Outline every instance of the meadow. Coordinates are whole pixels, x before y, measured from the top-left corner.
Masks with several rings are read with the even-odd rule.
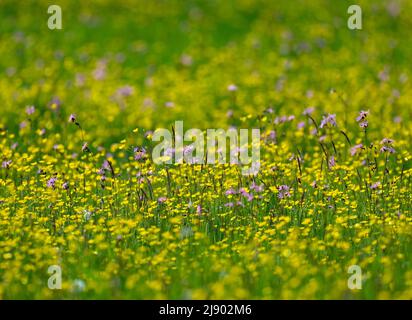
[[[411,58],[412,2],[405,0],[356,0],[363,12],[363,30],[350,30],[347,26],[349,0],[315,0],[135,1],[129,0],[55,1],[62,9],[62,30],[50,30],[47,26],[49,0],[27,1],[0,0],[0,299],[412,299],[412,145],[412,89]],[[159,128],[171,129],[175,121],[184,121],[186,128],[260,129],[260,168],[257,175],[242,175],[240,166],[232,164],[155,164],[151,156],[153,132]],[[348,285],[351,266],[360,267],[363,285],[355,290]],[[49,288],[50,266],[61,267],[61,289]]]

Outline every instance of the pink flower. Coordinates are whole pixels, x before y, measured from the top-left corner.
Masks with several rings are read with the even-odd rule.
[[[225,195],[233,195],[237,193],[233,188],[228,189],[225,193]]]
[[[290,190],[289,186],[285,185],[282,185],[278,187],[278,198],[282,199],[286,197],[290,197],[291,196],[290,191]]]
[[[238,90],[237,86],[234,84],[230,84],[227,88],[228,91],[233,92]]]
[[[26,113],[27,115],[31,115],[34,114],[35,110],[35,107],[33,106],[28,106],[26,109]]]
[[[325,116],[324,115],[321,122],[320,127],[321,128],[325,127],[327,125],[334,126],[338,125],[336,123],[336,115],[334,114],[329,114]]]
[[[252,183],[250,188],[256,192],[262,192],[264,188],[263,185],[258,185],[254,182]]]
[[[239,191],[240,194],[246,198],[248,202],[252,201],[253,199],[253,195],[249,193],[243,188],[242,187]]]
[[[159,203],[165,203],[167,200],[167,198],[165,197],[159,197],[158,200]]]
[[[303,113],[303,115],[311,115],[315,110],[315,108],[313,107],[309,107],[305,109]]]
[[[329,168],[331,168],[335,166],[336,164],[335,157],[333,156],[331,156],[329,160]]]
[[[394,142],[394,140],[393,139],[385,138],[381,141],[382,146],[383,145],[380,150],[381,153],[387,152],[391,153],[395,153],[395,149],[392,146],[392,145]]]
[[[23,129],[27,127],[27,123],[28,122],[24,121],[22,122],[21,122],[19,126],[21,130],[22,129]]]
[[[134,148],[135,157],[134,155],[134,157],[136,161],[140,160],[146,157],[147,153],[145,148],[141,147],[138,147]]]
[[[369,112],[370,111],[360,111],[359,115],[356,119],[356,120],[361,128],[365,128],[368,127],[368,121],[366,119]]]
[[[8,169],[10,166],[12,162],[11,160],[6,160],[8,161],[3,161],[2,164],[2,168],[4,168]]]
[[[99,61],[97,65],[97,66],[93,72],[93,76],[95,80],[103,80],[106,76],[106,61]]]
[[[356,119],[357,123],[358,122],[362,121],[366,119],[369,112],[370,111],[360,111],[359,115]]]
[[[186,54],[183,54],[180,59],[180,63],[184,66],[191,66],[193,62],[193,61],[192,57]]]
[[[82,152],[89,152],[90,150],[88,146],[88,143],[86,142],[84,142],[82,146]]]
[[[379,182],[377,182],[373,184],[369,187],[373,190],[379,189],[377,188],[379,187],[381,183]]]
[[[352,156],[353,156],[360,152],[361,150],[362,148],[363,150],[363,144],[359,144],[355,145],[354,147],[352,147],[350,151],[351,155]]]
[[[75,114],[71,114],[69,117],[69,122],[74,122],[72,123],[76,122],[76,115]]]
[[[131,96],[134,92],[134,90],[132,86],[126,85],[126,86],[118,88],[116,92],[117,95],[122,97],[126,97]]]
[[[57,180],[57,178],[55,177],[50,178],[47,182],[47,187],[55,189],[53,188],[55,188],[55,184]]]
[[[368,126],[368,121],[365,120],[365,121],[360,122],[359,125],[361,128],[367,128]]]
[[[380,143],[383,144],[393,144],[394,140],[393,139],[385,138],[383,139],[382,139]]]
[[[202,209],[201,205],[197,205],[196,212],[199,216],[200,215],[202,214]]]
[[[381,153],[383,153],[387,152],[392,154],[396,152],[394,148],[389,146],[383,146],[380,150]]]

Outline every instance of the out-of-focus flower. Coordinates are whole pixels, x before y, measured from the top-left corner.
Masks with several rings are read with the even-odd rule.
[[[303,111],[303,115],[311,115],[315,110],[315,108],[313,107],[309,107],[307,108]]]
[[[160,203],[165,203],[167,200],[167,198],[165,197],[159,197],[157,201]]]
[[[165,107],[169,108],[173,108],[175,106],[174,102],[170,101],[168,101],[165,103]]]
[[[367,128],[368,126],[368,122],[369,121],[365,120],[361,122],[360,121],[359,126],[362,128]]]
[[[107,64],[105,60],[103,60],[98,62],[96,67],[93,72],[93,76],[95,80],[103,80],[106,76],[106,64]]]
[[[121,86],[118,90],[117,88],[116,94],[121,97],[126,97],[131,96],[134,92],[134,88],[128,85],[127,85],[122,87]]]
[[[393,122],[398,124],[402,122],[402,117],[398,116],[396,116],[393,118]]]
[[[27,121],[24,121],[20,123],[19,128],[22,129],[26,128],[27,126]]]
[[[392,154],[396,152],[394,148],[390,146],[382,146],[380,150],[381,153],[383,153],[387,152]]]
[[[236,190],[235,190],[232,188],[228,189],[225,193],[225,195],[233,195],[237,193]]]
[[[27,106],[25,111],[28,116],[29,114],[29,116],[34,114],[35,112],[35,107],[33,106]]]
[[[10,166],[12,162],[12,160],[6,160],[8,161],[3,161],[2,164],[2,168],[4,168],[8,169]]]
[[[69,122],[71,122],[75,123],[76,121],[76,115],[75,114],[71,114],[69,117]]]
[[[192,57],[186,54],[183,54],[180,59],[180,62],[182,65],[187,67],[192,65],[193,61]]]
[[[268,140],[274,143],[276,143],[276,140],[277,136],[276,131],[272,130],[269,132],[268,139]]]
[[[389,77],[389,72],[388,68],[385,68],[385,69],[379,72],[378,77],[382,82],[387,82],[389,80],[390,76]]]
[[[331,168],[335,166],[336,164],[335,157],[333,156],[332,155],[329,159],[329,168]]]
[[[355,146],[351,148],[350,152],[351,156],[353,156],[360,152],[363,148],[363,144],[359,144],[355,145]]]
[[[264,189],[263,185],[258,185],[254,182],[253,181],[250,187],[252,191],[253,189],[256,192],[262,192]]]
[[[105,159],[102,164],[102,169],[107,170],[111,170],[111,167],[109,161],[106,159]]]
[[[323,116],[320,126],[321,129],[327,125],[334,126],[338,125],[336,123],[336,115],[334,114],[330,114]]]
[[[302,121],[298,123],[297,126],[298,129],[303,129],[305,127],[306,123],[303,121]]]
[[[167,148],[164,152],[164,156],[171,157],[173,157],[175,153],[175,149],[173,148]]]
[[[390,1],[390,2],[386,4],[386,9],[390,16],[394,18],[398,17],[401,11],[401,7],[399,2],[397,1]]]
[[[48,107],[54,112],[58,112],[60,108],[61,104],[61,100],[57,97],[55,97],[48,103]]]
[[[202,214],[202,209],[201,205],[197,205],[196,212],[199,216],[200,215]]]
[[[383,145],[385,144],[389,144],[390,145],[394,143],[394,140],[389,138],[386,138],[382,139],[380,143]]]
[[[86,142],[84,142],[81,149],[83,153],[84,152],[89,152],[90,150],[88,146],[88,143]]]
[[[381,183],[379,182],[375,182],[377,183],[373,183],[370,187],[373,191],[374,190],[378,189]]]
[[[248,202],[252,201],[253,199],[253,195],[249,193],[243,188],[242,187],[239,191],[240,194],[246,198]]]
[[[75,82],[76,86],[81,87],[85,84],[85,76],[82,74],[76,74],[75,78]]]

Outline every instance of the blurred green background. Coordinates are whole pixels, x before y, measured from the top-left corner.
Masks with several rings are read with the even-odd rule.
[[[35,105],[40,112],[39,123],[51,132],[61,133],[61,124],[56,126],[55,117],[66,118],[72,113],[76,113],[83,124],[87,122],[89,138],[100,144],[108,145],[123,138],[130,130],[139,127],[149,130],[165,126],[170,127],[175,120],[184,120],[187,126],[201,128],[239,126],[241,117],[250,114],[255,116],[270,107],[276,115],[284,113],[300,113],[309,105],[314,105],[322,112],[333,112],[354,117],[358,110],[372,108],[376,117],[381,121],[398,117],[409,119],[411,113],[407,96],[396,93],[409,90],[406,81],[410,67],[408,56],[412,56],[411,39],[411,2],[399,0],[377,1],[357,1],[363,10],[363,30],[351,30],[347,29],[348,9],[351,1],[304,0],[286,1],[86,1],[18,1],[2,0],[0,6],[0,75],[1,124],[16,132],[24,116],[25,105]],[[61,5],[63,15],[63,30],[49,30],[47,7],[53,4]],[[231,84],[236,84],[239,89],[235,96],[226,89]],[[339,96],[350,102],[353,108],[349,109],[342,105]],[[54,100],[59,102],[58,112],[49,109]],[[340,95],[331,96],[330,91],[333,87]],[[122,95],[122,87],[131,92]],[[368,105],[373,96],[374,105]]]

